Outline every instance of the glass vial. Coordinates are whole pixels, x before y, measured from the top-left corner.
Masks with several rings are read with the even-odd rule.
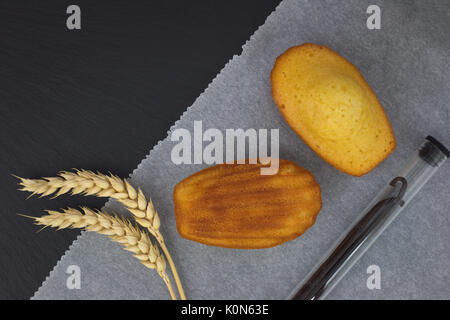
[[[389,184],[382,190],[362,213],[360,217],[338,241],[337,245],[333,247],[319,265],[307,276],[305,281],[300,285],[300,289],[295,291],[290,298],[295,299],[311,300],[324,299],[380,235],[399,214],[422,187],[436,172],[450,155],[449,151],[435,138],[428,136],[425,142],[398,176],[391,180]]]

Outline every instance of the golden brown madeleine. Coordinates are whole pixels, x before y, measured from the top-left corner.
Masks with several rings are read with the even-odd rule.
[[[314,224],[321,207],[321,196],[320,187],[310,172],[290,161],[280,159],[278,173],[274,175],[260,175],[261,164],[223,164],[214,166],[198,172],[178,183],[174,189],[174,203],[177,228],[182,237],[205,244],[230,248],[252,249],[272,247],[296,238],[301,235]]]
[[[372,90],[355,66],[335,52],[324,46],[307,43],[289,49],[277,58],[271,74],[272,92],[273,99],[287,122],[298,135],[320,156],[326,161],[338,169],[354,176],[361,176],[372,170],[394,150],[396,143],[392,128],[383,108]]]

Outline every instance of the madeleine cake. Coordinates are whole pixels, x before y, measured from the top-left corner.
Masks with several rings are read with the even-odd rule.
[[[296,238],[301,235],[314,224],[321,207],[321,194],[320,187],[310,172],[290,161],[280,159],[278,172],[274,175],[260,175],[261,164],[220,164],[198,172],[178,183],[174,189],[174,204],[177,228],[180,235],[187,239],[209,245],[231,248],[251,249],[272,247]]]
[[[335,52],[324,46],[307,43],[289,49],[277,58],[271,74],[272,94],[275,103],[290,126],[319,156],[338,169],[351,175],[358,176],[364,175],[373,169],[393,151],[396,145],[394,134],[389,120],[383,108],[372,90],[355,66]]]

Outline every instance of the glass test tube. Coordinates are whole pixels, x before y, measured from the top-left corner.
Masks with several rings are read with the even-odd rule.
[[[387,185],[362,213],[360,218],[355,222],[316,268],[309,274],[301,285],[299,290],[294,292],[290,298],[295,299],[311,300],[324,299],[329,293],[395,218],[422,187],[436,172],[449,156],[450,152],[442,144],[429,135],[425,142],[402,172]]]

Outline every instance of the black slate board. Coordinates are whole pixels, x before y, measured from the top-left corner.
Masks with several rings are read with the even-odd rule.
[[[2,221],[0,225],[0,299],[27,299],[34,293],[76,236],[78,231],[44,232],[36,233],[37,227],[15,213],[39,215],[43,209],[54,209],[82,204],[100,208],[106,202],[99,198],[63,197],[53,200],[32,198],[26,201],[27,194],[16,191],[16,180],[11,173],[26,177],[48,176],[73,167],[112,171],[126,177],[155,143],[164,138],[169,127],[203,90],[233,54],[240,54],[241,46],[273,10],[280,1],[184,1],[172,2],[76,1],[82,12],[82,30],[70,31],[66,28],[66,9],[73,1],[12,1],[0,3],[0,197],[2,205]]]

